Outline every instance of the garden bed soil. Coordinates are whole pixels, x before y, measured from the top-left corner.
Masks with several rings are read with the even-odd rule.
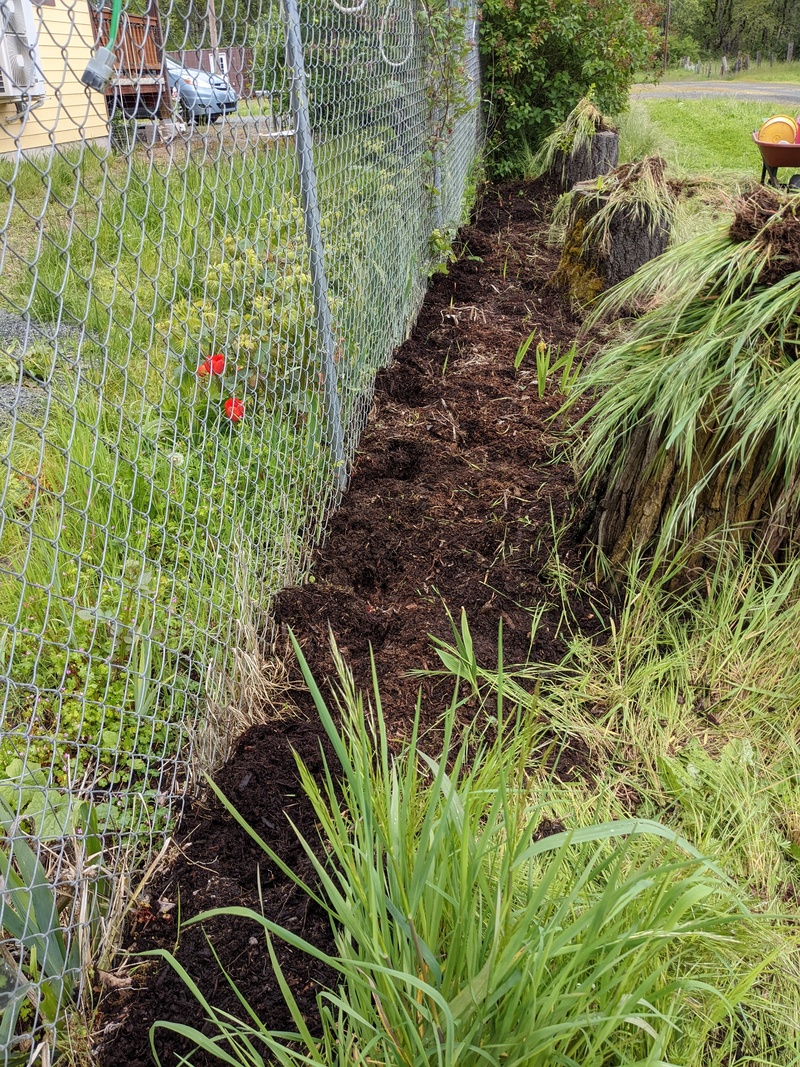
[[[452,638],[448,610],[455,619],[465,610],[479,662],[495,664],[501,622],[506,663],[560,660],[567,645],[553,569],[554,528],[562,566],[578,568],[587,553],[583,538],[589,517],[579,515],[574,471],[564,457],[558,379],[539,397],[534,349],[540,339],[554,352],[569,350],[580,324],[566,292],[551,284],[560,253],[544,241],[555,190],[542,181],[486,189],[473,224],[463,229],[449,273],[435,276],[412,334],[377,380],[374,401],[345,498],[331,521],[308,583],[282,591],[275,606],[279,653],[286,651],[291,628],[323,688],[333,672],[328,640],[329,626],[361,687],[371,686],[370,652],[374,657],[391,738],[406,733],[421,687],[423,726],[433,730],[452,693],[452,684],[437,677],[411,677],[409,671],[439,664],[429,637]],[[258,928],[242,919],[221,917],[178,931],[178,924],[206,909],[227,905],[252,906],[327,951],[333,948],[328,918],[277,869],[215,802],[206,798],[193,804],[180,827],[171,859],[151,880],[147,899],[129,921],[125,950],[173,949],[214,1006],[242,1015],[240,1007],[213,954],[270,1029],[293,1029]],[[298,782],[294,751],[316,772],[321,766],[319,725],[294,665],[295,687],[285,717],[251,728],[216,779],[227,796],[293,870],[309,879],[312,868],[288,821],[316,842],[315,820]],[[103,1067],[152,1065],[148,1029],[158,1018],[203,1026],[203,1012],[171,969],[159,958],[129,972],[130,987],[103,991],[95,1031],[95,1055]],[[313,1025],[316,991],[333,977],[300,953],[279,943],[278,954],[290,987]],[[162,1064],[174,1066],[186,1043],[164,1030],[156,1040]],[[599,625],[592,603],[576,596],[571,605],[574,622],[588,632]],[[533,330],[537,334],[520,369],[513,367],[519,345]],[[581,753],[571,753],[558,769],[568,776]],[[532,627],[534,607],[548,604],[539,627]],[[196,1054],[192,1064],[212,1062]]]

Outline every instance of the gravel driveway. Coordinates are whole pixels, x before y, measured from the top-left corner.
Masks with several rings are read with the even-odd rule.
[[[632,101],[638,98],[662,98],[689,99],[707,97],[728,97],[732,99],[758,101],[800,109],[800,86],[789,83],[764,83],[723,80],[709,80],[704,82],[664,81],[653,84],[639,84],[632,86],[630,96]]]

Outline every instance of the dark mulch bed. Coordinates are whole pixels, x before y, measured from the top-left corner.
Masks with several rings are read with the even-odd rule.
[[[452,691],[445,683],[409,677],[409,670],[438,664],[428,636],[451,637],[447,608],[455,618],[465,609],[479,661],[495,663],[501,620],[506,662],[558,661],[566,650],[560,605],[550,607],[532,638],[532,605],[554,602],[551,572],[552,527],[570,523],[559,542],[559,557],[568,565],[579,565],[585,554],[585,518],[576,513],[575,473],[560,454],[559,426],[551,421],[563,401],[553,381],[542,399],[537,395],[534,344],[518,372],[513,365],[518,346],[532,330],[553,348],[569,348],[579,326],[566,293],[550,284],[559,254],[542,240],[554,192],[541,182],[489,188],[473,223],[461,233],[458,263],[434,279],[414,331],[389,368],[379,374],[373,407],[347,493],[316,558],[312,581],[281,593],[274,610],[281,630],[292,628],[321,684],[333,673],[327,635],[330,626],[360,685],[370,686],[370,648],[374,652],[385,711],[393,737],[404,733],[422,686],[425,725],[434,725]],[[129,926],[127,950],[175,946],[175,920],[158,917],[158,900],[179,901],[181,919],[224,904],[259,906],[258,870],[265,914],[327,950],[333,946],[328,921],[214,804],[204,800],[188,813],[178,835],[179,851],[149,888],[152,907]],[[287,816],[312,840],[316,840],[313,817],[299,787],[292,749],[317,770],[320,766],[319,735],[307,693],[296,692],[297,716],[250,729],[217,779],[225,792],[292,869],[310,878],[310,865],[287,822]],[[236,1012],[241,1010],[214,960],[206,933],[228,972],[271,1028],[292,1028],[257,928],[238,919],[219,918],[182,931],[177,955],[215,1005]],[[202,1013],[170,969],[157,960],[134,974],[133,988],[105,996],[99,1015],[95,1050],[103,1067],[152,1065],[147,1029],[156,1018],[202,1024]],[[304,1011],[313,1019],[316,989],[331,978],[299,953],[280,946],[281,964]],[[574,617],[590,634],[597,620],[589,602],[572,601]],[[181,1043],[164,1032],[157,1042],[164,1064],[175,1064]]]

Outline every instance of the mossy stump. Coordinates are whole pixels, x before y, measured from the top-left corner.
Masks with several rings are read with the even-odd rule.
[[[633,435],[623,467],[615,479],[600,493],[590,537],[606,555],[613,568],[621,570],[636,551],[656,542],[669,514],[697,486],[704,471],[712,468],[717,457],[730,449],[732,441],[720,433],[710,412],[698,434],[690,470],[681,469],[672,450],[666,451],[660,436],[649,422],[642,423]],[[787,471],[769,472],[769,458],[773,440],[768,436],[745,462],[741,460],[719,470],[697,495],[690,541],[701,546],[691,562],[700,568],[714,564],[709,538],[724,528],[742,541],[760,545],[775,557],[800,537],[800,502],[797,479],[789,477]]]
[[[595,181],[573,188],[569,215],[557,279],[567,285],[579,302],[586,303],[604,290],[627,278],[647,262],[666,251],[671,233],[671,218],[656,217],[650,206],[632,201],[620,204],[613,210],[609,210],[610,196],[603,193]]]
[[[599,129],[587,143],[581,143],[574,152],[557,152],[552,165],[551,174],[555,179],[561,192],[570,191],[576,184],[594,179],[611,171],[617,166],[619,151],[619,134],[616,130]]]
[[[800,270],[800,218],[793,201],[761,186],[736,202],[729,247],[723,247],[711,270],[699,271],[689,290],[686,273],[678,302],[683,308],[676,320],[670,313],[675,297],[646,311],[631,342],[651,355],[660,349],[664,362],[654,371],[659,385],[618,437],[621,459],[610,478],[595,481],[595,510],[590,535],[615,571],[622,574],[639,551],[653,552],[657,545],[665,562],[684,552],[681,571],[673,580],[674,586],[715,566],[720,554],[738,544],[779,562],[796,558],[800,547],[800,461],[791,441],[796,431],[798,309],[790,287],[788,301],[781,305],[781,285]],[[686,417],[678,402],[666,418],[673,381],[664,364],[677,366],[696,356],[696,344],[704,346],[702,371],[692,378],[682,375],[680,389],[695,395],[701,387],[707,399]],[[772,317],[764,316],[751,336],[737,328],[713,341],[706,327],[717,319],[720,323],[739,304],[739,322],[748,315],[749,303],[776,293]],[[674,268],[679,255],[692,256],[691,248],[670,253],[667,269]],[[677,428],[682,427],[692,447],[682,449]],[[737,245],[761,253],[748,260]],[[730,352],[737,341],[742,347],[734,361]],[[606,436],[615,438],[613,426],[605,425]]]

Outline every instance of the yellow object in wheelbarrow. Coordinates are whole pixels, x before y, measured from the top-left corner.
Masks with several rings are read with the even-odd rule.
[[[777,144],[782,143],[795,144],[798,132],[798,125],[794,119],[783,115],[777,115],[766,120],[758,131],[757,140],[761,142]]]

